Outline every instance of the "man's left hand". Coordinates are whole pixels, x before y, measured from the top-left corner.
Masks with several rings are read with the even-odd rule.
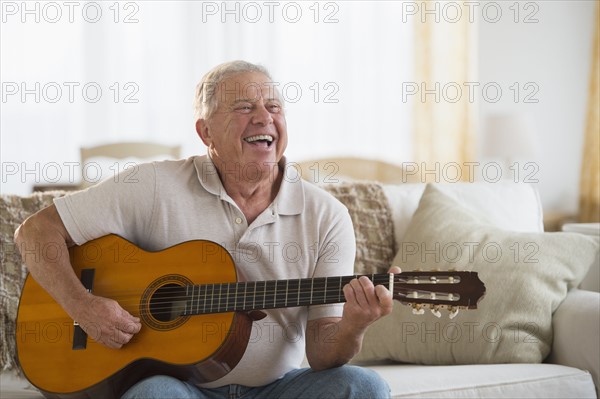
[[[383,285],[377,285],[376,287],[368,277],[363,276],[353,280],[343,288],[344,293],[346,300],[342,317],[345,324],[352,326],[360,333],[364,332],[369,325],[380,318],[391,313],[393,306],[393,300],[392,293]],[[388,272],[396,274],[401,272],[400,267],[392,267]]]

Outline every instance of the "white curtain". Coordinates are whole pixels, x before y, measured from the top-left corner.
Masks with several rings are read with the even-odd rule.
[[[474,62],[476,55],[476,46],[475,33],[478,26],[467,17],[452,18],[452,11],[461,12],[455,3],[435,1],[421,2],[421,10],[452,10],[440,13],[446,18],[433,19],[436,14],[429,13],[415,23],[415,42],[416,82],[421,83],[412,90],[418,89],[418,95],[413,97],[411,103],[415,107],[414,132],[415,142],[414,149],[415,159],[421,166],[423,181],[440,181],[440,175],[446,175],[442,171],[449,166],[456,165],[445,180],[450,181],[458,180],[473,181],[474,176],[470,176],[468,163],[474,161],[475,136],[474,132],[475,106],[469,99],[465,82],[476,82],[476,69]],[[439,171],[431,174],[423,173],[424,170]]]
[[[297,161],[330,156],[359,156],[399,163],[412,160],[411,112],[402,95],[403,82],[414,82],[412,56],[413,29],[410,19],[400,24],[403,2],[257,2],[126,1],[120,2],[75,2],[71,8],[60,2],[11,2],[3,12],[1,39],[2,55],[2,193],[26,194],[34,184],[78,179],[78,170],[70,164],[79,162],[79,147],[109,142],[140,140],[182,145],[182,155],[204,154],[205,149],[195,133],[192,108],[194,87],[208,69],[224,61],[242,59],[262,64],[270,69],[286,100],[289,136],[288,157]]]

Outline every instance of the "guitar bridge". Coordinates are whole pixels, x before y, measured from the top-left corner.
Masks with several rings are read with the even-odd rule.
[[[87,345],[87,334],[81,327],[77,321],[73,321],[74,328],[72,350],[81,350],[86,349]],[[95,269],[82,269],[81,274],[81,281],[86,290],[91,293],[93,288],[93,284],[95,272]]]

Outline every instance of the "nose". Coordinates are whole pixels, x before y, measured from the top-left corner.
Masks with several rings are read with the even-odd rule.
[[[266,108],[263,102],[259,101],[255,109],[252,119],[252,123],[262,125],[260,126],[265,126],[274,122],[271,114]]]

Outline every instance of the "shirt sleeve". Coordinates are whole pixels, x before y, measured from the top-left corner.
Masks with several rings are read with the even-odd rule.
[[[67,230],[76,244],[80,245],[90,240],[109,234],[115,234],[133,242],[137,241],[143,232],[148,233],[152,227],[152,221],[153,209],[155,201],[156,173],[154,164],[139,164],[125,170],[112,178],[107,179],[92,187],[54,200],[54,203]]]
[[[336,216],[320,247],[319,255],[315,271],[314,277],[343,276],[353,275],[355,257],[356,253],[356,244],[354,231],[352,221],[346,208],[340,204],[340,208],[335,212]],[[312,320],[327,317],[341,317],[343,310],[343,303],[338,304],[314,305],[309,307],[308,314],[308,320]]]

